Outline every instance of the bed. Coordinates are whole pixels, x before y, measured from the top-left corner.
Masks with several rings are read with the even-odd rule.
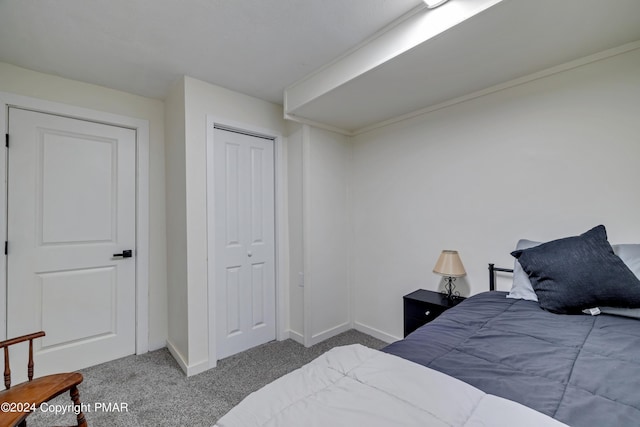
[[[640,245],[609,245],[603,225],[579,235],[544,243],[521,240],[512,254],[515,259],[511,292],[489,291],[472,296],[405,338],[378,351],[353,346],[334,349],[310,364],[277,380],[263,389],[251,395],[218,422],[217,427],[343,425],[392,426],[550,426],[599,427],[640,426],[640,249]],[[512,271],[490,265],[490,277],[492,282],[496,271]]]
[[[513,400],[572,426],[585,426],[612,427],[640,425],[640,321],[632,318],[608,315],[561,315],[545,311],[534,301],[506,298],[506,292],[487,292],[473,296],[406,338],[387,347],[383,351],[407,359],[457,378],[488,393]]]

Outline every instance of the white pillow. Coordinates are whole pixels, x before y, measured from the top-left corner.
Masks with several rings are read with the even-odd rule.
[[[619,244],[617,245],[612,245],[615,254],[619,256],[631,271],[640,279],[640,244]]]
[[[532,285],[526,272],[522,268],[518,260],[516,258],[514,264],[513,280],[512,287],[507,297],[508,298],[529,300],[532,301],[539,301],[533,289]],[[524,239],[517,241],[516,250],[527,249],[540,245],[542,242],[531,241]]]
[[[637,277],[640,279],[640,244],[620,244],[612,246],[614,251]],[[628,308],[606,307],[598,307],[602,313],[636,318],[640,319],[640,308]]]
[[[599,307],[601,313],[620,316],[629,317],[640,319],[640,308],[629,308],[607,307]]]

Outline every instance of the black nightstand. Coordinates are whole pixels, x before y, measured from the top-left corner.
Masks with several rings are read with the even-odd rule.
[[[448,309],[453,307],[463,301],[465,297],[456,297],[451,300],[444,294],[433,291],[419,289],[403,297],[404,305],[404,335],[405,337],[419,327],[433,320]]]

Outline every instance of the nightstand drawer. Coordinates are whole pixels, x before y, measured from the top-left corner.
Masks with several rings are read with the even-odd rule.
[[[423,324],[432,320],[444,312],[446,308],[423,303],[417,303],[413,302],[405,301],[405,311],[404,313],[405,317],[414,319],[419,320],[423,322]]]
[[[414,331],[425,324],[430,322],[436,318],[446,310],[446,309],[431,307],[427,308],[423,307],[417,307],[413,306],[408,310],[416,315],[411,316],[405,315],[404,322],[404,335],[405,337],[410,333]]]
[[[448,299],[446,295],[437,292],[424,290],[418,290],[403,297],[404,305],[404,336],[406,336],[420,327],[436,318],[449,308],[453,307],[465,299],[463,298]]]

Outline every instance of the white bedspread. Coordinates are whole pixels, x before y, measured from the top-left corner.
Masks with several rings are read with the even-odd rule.
[[[557,427],[566,425],[517,403],[485,393],[452,377],[398,357],[357,345],[333,348],[307,365],[282,377],[250,395],[217,422],[216,427],[243,427],[266,426],[291,427],[337,427],[341,426],[358,427],[442,426],[457,427]]]

